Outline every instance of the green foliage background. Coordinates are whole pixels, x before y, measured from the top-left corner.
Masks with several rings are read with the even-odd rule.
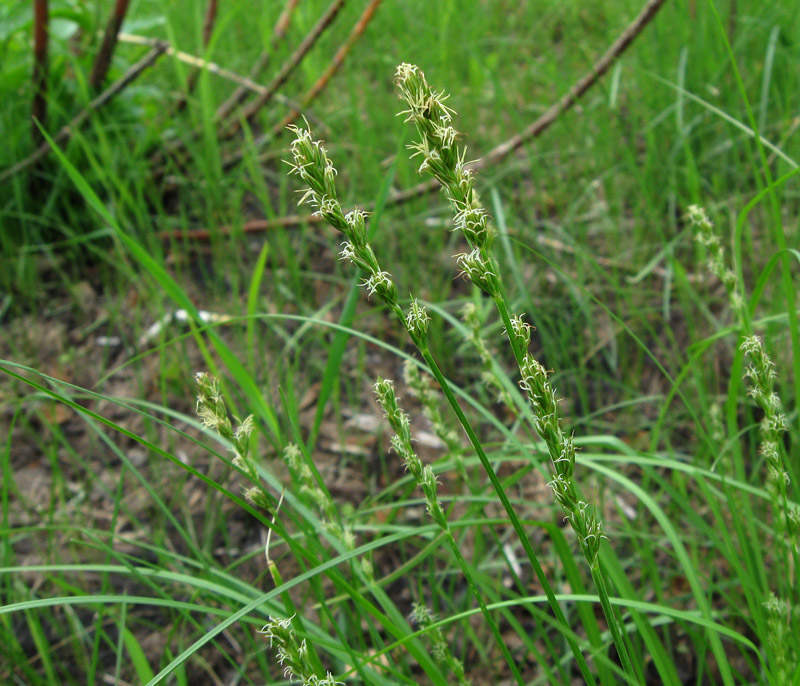
[[[103,675],[148,684],[166,667],[166,683],[212,683],[211,672],[258,684],[282,673],[254,631],[271,615],[301,608],[300,628],[338,676],[376,683],[444,682],[406,621],[413,595],[453,622],[443,628],[474,684],[496,682],[503,666],[465,597],[455,566],[423,514],[413,521],[420,496],[387,452],[388,438],[357,421],[377,413],[368,390],[377,373],[399,377],[400,359],[412,350],[382,308],[362,297],[351,269],[337,260],[339,237],[320,224],[303,223],[244,234],[245,222],[296,214],[296,184],[286,177],[288,135],[259,146],[253,141],[283,117],[287,106],[273,101],[238,137],[220,142],[212,114],[235,86],[205,71],[182,111],[175,109],[193,69],[166,55],[84,126],[58,154],[0,184],[0,446],[3,472],[0,541],[0,682],[42,684],[98,683]],[[777,368],[776,386],[791,428],[783,444],[789,505],[799,502],[797,311],[800,10],[796,2],[674,0],[668,3],[610,72],[543,135],[478,176],[477,190],[501,232],[496,247],[512,306],[536,325],[532,349],[552,373],[567,425],[579,441],[584,493],[596,495],[616,557],[605,559],[647,683],[786,683],[780,655],[797,655],[797,594],[790,547],[773,518],[756,427],[762,415],[745,391],[741,334],[759,333]],[[430,304],[431,340],[445,375],[473,401],[469,410],[560,591],[580,596],[588,577],[576,564],[548,490],[536,490],[535,450],[480,380],[481,362],[456,315],[465,302],[475,302],[498,375],[516,387],[501,328],[473,287],[459,279],[452,256],[463,249],[443,197],[433,194],[395,207],[390,195],[419,181],[391,78],[399,61],[418,64],[435,87],[447,90],[471,158],[477,159],[530,123],[575,83],[642,7],[635,0],[385,2],[339,72],[306,114],[339,167],[338,186],[344,204],[377,202],[372,239],[404,296],[412,292]],[[489,603],[511,603],[497,612],[529,683],[570,683],[574,669],[563,637],[542,611],[518,600],[541,590],[517,579],[506,524],[490,507],[453,512]],[[193,412],[193,373],[206,368],[219,373],[234,415],[256,414],[260,475],[278,498],[286,487],[285,524],[298,538],[274,554],[288,586],[270,597],[262,537],[271,516],[246,504],[222,440],[210,451]],[[270,39],[279,4],[224,1],[208,48],[202,45],[203,2],[132,2],[123,32],[159,39],[243,75]],[[53,135],[93,98],[86,81],[111,2],[52,1],[47,133]],[[31,153],[31,3],[2,3],[0,12],[0,172]],[[320,519],[279,464],[287,441],[301,442],[369,551],[346,552],[320,537]],[[685,214],[692,203],[708,209],[747,301],[744,325],[733,317],[725,289],[708,274]],[[322,73],[366,3],[350,1],[280,93],[298,99]],[[266,82],[317,21],[327,2],[303,0],[260,82]],[[455,500],[455,457],[466,460],[474,501],[491,502],[474,456],[428,454]],[[586,603],[564,601],[571,627],[581,639],[598,640]],[[187,139],[188,158],[156,175],[152,158],[178,139]],[[380,590],[360,588],[354,565],[369,552],[382,579]],[[108,80],[117,79],[147,48],[121,41]],[[181,323],[175,310],[214,312],[228,321]],[[782,588],[787,605],[780,621],[764,603]],[[710,636],[722,636],[730,671],[721,670]],[[601,674],[613,675],[613,653],[595,656]],[[698,612],[703,597],[711,605],[714,627]],[[224,159],[242,151],[242,162],[226,170]],[[211,230],[208,242],[191,236],[198,227]]]

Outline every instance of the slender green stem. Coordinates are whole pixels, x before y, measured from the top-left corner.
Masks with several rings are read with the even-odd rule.
[[[543,588],[549,604],[558,622],[567,628],[569,624],[560,607],[548,579],[534,551],[529,539],[490,462],[478,438],[457,401],[448,383],[430,352],[426,341],[419,341],[418,347],[433,376],[437,381],[454,413],[465,432],[510,520],[537,577]],[[597,684],[575,638],[564,634],[584,678],[588,684]]]
[[[379,378],[375,385],[375,393],[388,421],[394,430],[398,443],[393,443],[394,450],[403,458],[406,469],[410,472],[425,495],[429,514],[435,523],[445,535],[452,551],[463,573],[471,592],[477,601],[481,611],[500,649],[520,686],[524,684],[522,677],[493,617],[485,603],[483,595],[476,582],[473,570],[467,564],[452,533],[446,514],[438,499],[437,492],[437,480],[430,466],[424,467],[421,461],[414,451],[411,442],[410,424],[407,416],[398,406],[392,382]],[[406,327],[414,342],[424,342],[425,336],[418,333],[411,327]]]
[[[345,215],[337,198],[335,183],[336,171],[322,143],[313,140],[309,130],[295,128],[296,138],[292,145],[291,173],[301,176],[307,187],[301,202],[310,203],[329,224],[348,237],[340,256],[351,261],[367,275],[364,285],[370,295],[376,295],[398,318],[425,359],[467,435],[486,472],[543,587],[556,618],[565,628],[569,626],[534,552],[530,542],[479,441],[429,350],[427,341],[428,317],[425,309],[413,300],[406,316],[398,304],[398,292],[390,274],[382,269],[367,239],[365,213],[356,210]],[[488,268],[489,262],[479,248],[461,256],[460,264],[474,282],[477,277],[484,289],[493,292],[500,280]],[[486,229],[484,212],[479,208],[472,208],[470,202],[464,208],[461,221],[483,248],[490,236]],[[566,637],[587,684],[594,686],[596,682],[574,637]],[[464,171],[461,189],[471,191],[471,177],[463,168],[463,152],[457,165]],[[498,632],[496,636],[516,676],[517,671]],[[447,139],[455,134],[454,129],[438,127],[438,134]],[[593,536],[594,544],[599,544],[600,531],[584,531],[584,539]],[[509,338],[520,336],[506,315]],[[564,497],[574,501],[574,489],[567,483]],[[401,65],[403,73],[410,77],[417,71],[408,65]],[[523,344],[517,339],[515,354],[522,354]],[[429,148],[422,144],[420,152],[431,155]],[[417,101],[417,106],[426,112],[428,106]]]
[[[634,678],[637,683],[644,683],[642,677],[636,672],[629,655],[627,644],[620,629],[620,622],[610,602],[605,576],[600,567],[599,559],[596,565],[590,565],[593,580],[598,593],[601,605],[607,621],[612,640],[616,648],[618,656],[626,673]]]
[[[502,293],[494,296],[493,300],[503,322],[505,329],[508,334],[508,338],[518,367],[521,367],[523,363],[524,351],[520,350],[516,340],[511,332],[513,331],[510,316]]]
[[[596,564],[591,560],[587,558],[593,579],[598,592],[602,608],[608,624],[612,639],[625,672],[636,681],[642,683],[641,678],[634,668],[630,658],[627,646],[620,629],[620,622],[610,602],[604,573],[599,565],[599,560]],[[512,333],[512,327],[509,313],[501,288],[500,292],[493,297],[496,308],[508,333],[508,338],[518,366],[521,370],[523,364],[524,351],[520,350],[516,338]]]
[[[497,644],[500,648],[518,684],[522,686],[525,682],[500,632],[496,622],[487,606],[482,594],[476,584],[473,576],[462,554],[449,526],[445,521],[445,527],[442,527],[452,552],[463,571],[470,590],[477,601]]]

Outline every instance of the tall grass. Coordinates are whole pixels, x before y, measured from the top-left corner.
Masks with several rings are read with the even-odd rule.
[[[200,175],[215,182],[167,207],[151,191],[137,153],[108,121],[99,120],[53,165],[54,197],[38,209],[15,180],[3,216],[61,226],[64,243],[45,236],[3,256],[24,291],[38,286],[36,254],[52,265],[48,324],[87,311],[93,318],[57,353],[40,362],[34,344],[48,341],[35,319],[4,319],[2,486],[0,679],[33,684],[126,681],[134,683],[278,682],[333,683],[541,683],[798,684],[797,563],[796,326],[796,149],[791,117],[797,102],[790,41],[797,14],[788,4],[739,4],[735,33],[703,3],[674,4],[600,91],[510,165],[453,178],[459,155],[437,175],[456,183],[439,204],[384,209],[393,189],[417,182],[416,169],[401,146],[411,140],[430,159],[435,138],[424,112],[417,134],[397,119],[388,92],[389,62],[419,59],[434,82],[449,85],[471,158],[531,119],[561,86],[565,72],[601,47],[638,3],[514,10],[471,13],[458,3],[428,3],[416,13],[376,14],[375,35],[390,36],[388,25],[409,28],[404,46],[355,54],[329,104],[319,106],[330,156],[340,164],[334,187],[319,145],[304,127],[296,148],[322,164],[319,204],[351,241],[343,252],[367,272],[334,261],[336,235],[316,226],[276,230],[262,241],[217,236],[200,260],[186,257],[198,245],[152,241],[152,224],[183,228],[240,221],[241,201],[271,217],[291,212],[290,183],[250,155],[235,172],[222,174],[219,149],[196,150]],[[93,246],[107,267],[106,312],[91,308],[67,258],[76,245]],[[190,313],[186,332],[173,321],[148,348],[136,349],[148,324],[179,307]],[[106,328],[123,339],[124,354],[81,344]],[[207,113],[225,98],[206,73],[196,95]],[[704,245],[692,241],[691,203],[705,204]],[[374,214],[346,213],[347,199],[376,200]],[[171,41],[203,27],[168,20]],[[538,64],[510,77],[508,55]],[[221,10],[220,25],[239,25],[243,9]],[[221,63],[234,49],[211,41],[208,53]],[[204,368],[199,404],[189,380]],[[75,365],[102,367],[84,382]],[[226,315],[209,325],[200,307]],[[456,214],[467,233],[448,231]]]

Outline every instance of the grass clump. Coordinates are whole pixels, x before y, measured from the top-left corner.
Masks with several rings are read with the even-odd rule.
[[[649,651],[659,656],[656,667],[665,682],[674,682],[677,675],[651,625],[640,613],[630,612],[645,639],[646,651],[632,638],[610,595],[612,587],[624,593],[630,582],[619,576],[620,565],[612,548],[601,543],[608,538],[598,516],[597,507],[583,498],[576,477],[577,454],[575,438],[563,429],[559,401],[546,369],[530,351],[532,328],[521,316],[513,313],[506,295],[500,266],[492,252],[495,230],[474,189],[474,176],[466,162],[466,149],[458,145],[460,134],[451,126],[454,112],[444,104],[446,95],[431,88],[419,68],[402,63],[396,73],[397,88],[408,109],[401,113],[416,129],[419,139],[410,146],[414,157],[422,157],[418,172],[436,177],[451,206],[453,227],[461,234],[470,249],[455,256],[463,275],[492,301],[509,343],[519,376],[518,385],[528,402],[528,411],[522,415],[542,442],[528,460],[537,467],[542,453],[549,458],[550,486],[586,562],[607,627],[607,640],[613,645],[616,664],[598,644],[599,636],[589,623],[583,627],[595,645],[579,641],[562,610],[529,537],[470,420],[462,410],[428,343],[429,309],[412,296],[404,311],[392,275],[383,268],[367,238],[366,215],[357,209],[345,214],[338,200],[335,168],[324,147],[307,128],[293,128],[291,172],[306,184],[300,203],[310,204],[317,214],[346,237],[340,257],[356,265],[365,277],[362,283],[369,296],[376,296],[401,322],[467,437],[545,593],[554,622],[561,632],[586,683],[610,683],[617,678],[629,683],[642,683],[646,669],[644,657]],[[487,591],[476,582],[475,571],[463,556],[438,496],[438,481],[432,466],[423,464],[413,450],[409,418],[397,405],[393,382],[380,378],[375,385],[377,397],[393,430],[392,445],[424,495],[427,511],[443,535],[516,682],[525,683],[486,599]],[[791,530],[784,471],[780,470],[780,436],[786,427],[772,383],[774,372],[757,338],[747,337],[742,348],[754,361],[748,373],[754,382],[753,395],[766,414],[762,424],[761,454],[768,466],[767,481],[776,502],[783,501],[782,529]],[[709,269],[724,284],[739,326],[746,326],[746,306],[734,272],[726,266],[719,239],[701,211],[693,208],[690,215],[698,230],[698,238],[710,252]],[[764,608],[759,615],[767,620],[773,678],[788,678],[794,648],[785,644],[789,623],[781,624],[778,598],[751,586],[752,602]],[[429,389],[424,387],[418,372],[407,372],[410,384],[422,401],[436,430],[452,449],[454,440],[445,428]],[[733,684],[734,678],[718,631],[707,625],[708,650],[715,656],[722,683]],[[474,311],[466,312],[468,338],[478,348],[485,374],[491,374],[492,359],[477,332]],[[711,609],[695,576],[692,589],[702,617],[713,624]],[[452,663],[443,659],[460,682],[466,676]],[[782,590],[794,596],[792,584]],[[792,556],[781,553],[785,564]]]
[[[791,311],[759,316],[767,299],[793,301],[769,276],[779,259],[792,260],[793,238],[773,256],[764,222],[781,232],[780,213],[762,216],[759,200],[779,191],[787,215],[794,207],[789,174],[753,191],[744,169],[720,160],[746,158],[708,108],[735,113],[722,65],[712,65],[708,40],[692,40],[678,67],[677,102],[667,88],[649,88],[651,71],[672,75],[678,22],[669,41],[638,44],[660,62],[612,67],[609,94],[590,92],[581,111],[559,119],[568,132],[552,150],[533,144],[509,166],[473,173],[452,111],[485,112],[487,125],[468,124],[472,151],[539,105],[516,106],[523,89],[493,76],[479,50],[508,54],[514,44],[444,41],[440,59],[423,58],[438,80],[466,84],[450,98],[429,85],[419,68],[402,64],[397,76],[417,167],[444,189],[436,223],[456,230],[435,232],[413,202],[400,210],[385,203],[417,170],[390,155],[400,144],[378,87],[369,91],[376,110],[337,108],[307,114],[332,145],[327,150],[306,125],[294,129],[293,176],[304,181],[303,199],[343,237],[341,270],[323,230],[277,228],[265,237],[248,287],[249,262],[225,270],[215,243],[197,260],[177,248],[150,250],[125,206],[105,202],[92,177],[79,188],[120,246],[106,257],[123,265],[144,306],[172,298],[184,314],[185,330],[167,323],[153,346],[103,352],[118,368],[98,383],[66,384],[67,372],[44,374],[4,361],[3,410],[13,423],[2,459],[3,553],[0,678],[38,684],[123,680],[147,684],[221,683],[486,684],[790,684],[798,681],[797,611],[797,408],[790,390],[799,365],[787,355],[786,335],[796,339]],[[782,140],[771,163],[779,171],[792,160],[789,107],[768,67],[761,84],[761,136]],[[708,219],[692,209],[712,274],[694,273],[684,205],[703,197],[715,218],[732,214],[731,247]],[[22,502],[25,474],[14,470],[25,453],[46,455],[53,477],[48,502]],[[247,165],[264,199],[286,214],[288,181],[260,164]],[[126,341],[140,342],[150,314],[146,306],[117,316],[132,321]],[[536,92],[551,92],[564,75],[537,59]],[[739,35],[737,51],[759,65],[756,22]],[[345,210],[345,198],[367,199],[381,183],[374,214]],[[785,52],[783,24],[764,59],[777,67]],[[238,222],[254,200],[223,192]],[[214,275],[188,291],[180,275],[187,268]],[[361,103],[366,84],[390,82],[359,75],[349,95]],[[196,412],[182,385],[198,367]],[[584,13],[559,7],[556,18],[586,21]],[[691,35],[707,37],[700,4]],[[226,315],[213,321],[192,307],[201,304]],[[230,252],[254,243],[235,232]],[[221,192],[212,174],[198,194]],[[359,309],[359,282],[375,307]],[[87,355],[96,357],[93,329],[85,333]],[[385,309],[396,317],[400,334],[386,326]],[[72,188],[78,173],[69,169],[60,184]],[[186,226],[205,223],[202,213],[185,217]],[[117,332],[93,314],[101,334]],[[604,27],[605,7],[588,17]],[[133,376],[136,386],[103,385]],[[445,69],[447,57],[470,74]],[[65,407],[79,419],[62,425]],[[688,99],[692,89],[714,105]],[[450,6],[432,3],[427,17]]]
[[[509,315],[498,265],[490,253],[494,232],[485,209],[481,207],[474,191],[474,175],[465,164],[466,150],[455,145],[459,134],[451,125],[453,111],[444,104],[446,97],[430,88],[418,67],[404,63],[397,68],[396,81],[401,96],[410,109],[401,112],[414,124],[421,139],[409,147],[423,159],[418,172],[429,172],[440,182],[454,210],[453,223],[467,241],[472,251],[458,254],[456,260],[466,277],[492,298],[503,321],[521,376],[520,387],[526,394],[533,410],[533,427],[544,441],[552,462],[552,489],[576,535],[583,553],[595,579],[602,604],[623,669],[632,680],[637,678],[620,629],[620,621],[612,608],[598,559],[601,541],[605,536],[591,506],[579,497],[574,481],[575,457],[574,441],[561,430],[557,398],[543,366],[528,352],[532,328],[518,316]],[[430,351],[427,338],[429,317],[426,309],[413,297],[405,313],[398,302],[398,292],[389,272],[383,270],[368,240],[364,213],[356,209],[344,215],[335,188],[336,170],[321,142],[313,139],[310,130],[294,127],[291,169],[306,185],[300,203],[309,204],[333,227],[347,236],[340,257],[355,264],[366,276],[363,284],[369,295],[375,295],[397,316],[427,364],[487,473],[529,559],[545,589],[557,620],[567,628],[566,620],[527,536],[472,426],[461,409]],[[379,378],[375,391],[395,434],[391,443],[424,493],[429,514],[447,536],[447,540],[518,683],[524,681],[463,558],[436,495],[436,479],[430,467],[423,467],[412,449],[408,418],[397,406],[392,383]],[[595,681],[574,637],[567,640],[587,682]]]
[[[706,212],[698,206],[690,206],[688,215],[695,229],[697,239],[708,251],[707,270],[724,285],[738,330],[743,334],[739,348],[749,363],[744,372],[744,378],[749,384],[748,394],[764,414],[758,424],[758,456],[771,502],[776,549],[774,570],[758,584],[746,587],[752,603],[763,608],[766,614],[766,641],[773,683],[788,683],[793,679],[800,655],[800,641],[791,637],[800,627],[800,594],[794,572],[800,559],[800,528],[800,509],[789,501],[788,488],[791,482],[786,456],[784,437],[789,428],[782,401],[775,388],[777,373],[773,362],[767,353],[761,338],[750,332],[747,307],[736,273],[727,265],[720,238]]]
[[[429,337],[432,306],[411,295],[406,301],[369,239],[368,214],[358,209],[345,212],[338,198],[336,169],[324,145],[305,127],[292,127],[290,173],[303,181],[301,200],[345,237],[339,257],[359,268],[362,287],[395,316],[422,360],[406,359],[403,376],[445,446],[464,491],[461,496],[445,488],[443,465],[424,461],[416,451],[410,417],[399,405],[394,382],[379,376],[373,389],[392,433],[390,445],[422,499],[433,526],[413,527],[408,532],[431,539],[418,555],[435,554],[448,571],[452,560],[471,600],[461,605],[467,617],[476,612],[482,620],[467,624],[467,633],[488,631],[505,664],[503,671],[519,684],[526,684],[521,661],[532,658],[553,683],[566,682],[568,672],[560,665],[567,660],[588,684],[649,683],[651,673],[672,686],[680,683],[666,635],[650,617],[679,617],[697,628],[725,686],[737,683],[722,636],[738,641],[756,656],[748,669],[765,672],[769,684],[792,678],[796,649],[791,640],[796,589],[789,570],[796,561],[797,508],[790,498],[781,438],[787,425],[774,385],[775,370],[757,337],[745,336],[741,349],[750,359],[751,395],[764,413],[759,441],[775,518],[783,580],[768,573],[766,566],[738,569],[749,608],[766,647],[765,656],[741,634],[718,623],[702,582],[673,523],[637,482],[601,467],[602,454],[584,458],[577,449],[582,440],[567,429],[550,373],[531,351],[533,327],[514,312],[502,277],[503,268],[491,249],[497,232],[477,193],[444,93],[432,89],[417,66],[400,64],[395,79],[407,109],[402,112],[420,137],[409,148],[422,159],[418,172],[436,177],[450,205],[453,226],[469,247],[454,258],[464,277],[493,304],[516,369],[516,389],[504,371],[505,361],[482,340],[475,304],[462,310],[464,339],[479,355],[483,380],[516,420],[506,437],[528,467],[510,479],[500,476],[491,448],[457,398],[452,382],[445,378]],[[356,679],[364,683],[394,683],[418,672],[434,683],[471,683],[470,670],[443,629],[453,619],[435,620],[433,606],[453,611],[453,593],[443,593],[437,574],[415,581],[413,609],[402,612],[385,587],[417,566],[414,556],[397,571],[381,577],[372,554],[394,540],[384,532],[374,542],[364,542],[368,531],[358,510],[340,510],[302,441],[302,433],[293,422],[293,441],[280,450],[293,485],[286,504],[276,508],[262,469],[250,456],[251,418],[231,421],[216,380],[200,373],[197,410],[203,422],[233,446],[233,464],[253,485],[244,491],[248,501],[273,513],[270,529],[279,539],[266,545],[267,565],[284,614],[271,613],[263,631],[287,680],[303,684],[334,684]],[[694,611],[678,614],[668,603],[646,604],[631,582],[639,581],[623,563],[625,544],[619,548],[599,519],[600,503],[585,499],[579,479],[582,464],[631,490],[659,522],[689,583]],[[547,529],[575,595],[557,595],[560,573],[544,563],[518,502],[512,502],[512,485],[531,472],[546,473],[552,497],[580,552],[582,569],[558,528]],[[532,602],[515,562],[504,553],[511,584],[501,588],[467,552],[479,539],[474,522],[488,522],[487,509],[497,504],[502,514],[496,545],[520,547],[538,583],[548,610],[527,610],[543,627],[536,633],[544,648],[527,639],[518,614]],[[718,477],[695,466],[695,475],[719,522],[732,518],[736,535],[717,541],[728,557],[751,545],[754,509],[740,480],[727,480],[727,501],[705,483]],[[739,330],[748,328],[748,309],[735,272],[727,266],[720,241],[703,211],[693,207],[689,214],[709,255],[709,271],[724,284]],[[640,454],[633,458],[649,478],[660,482],[659,469],[680,463]],[[313,590],[313,603],[290,590],[307,578]],[[355,617],[342,629],[343,600],[352,605]],[[579,605],[588,601],[599,605],[604,621]],[[411,661],[392,655],[397,644],[407,645]],[[442,405],[455,417],[461,433],[449,426]],[[566,613],[563,598],[574,597],[579,607]],[[357,640],[351,631],[363,622],[368,632]],[[461,435],[465,436],[474,456],[464,455]],[[286,549],[277,560],[272,548]],[[591,579],[592,595],[583,586]],[[523,644],[516,647],[509,631]],[[599,483],[596,494],[609,488]],[[389,633],[397,643],[385,643]]]

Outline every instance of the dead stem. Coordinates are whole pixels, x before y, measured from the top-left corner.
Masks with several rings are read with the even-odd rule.
[[[280,68],[277,74],[253,102],[222,126],[218,135],[220,139],[228,138],[235,134],[241,127],[241,121],[251,122],[257,113],[277,94],[277,90],[283,85],[315,44],[324,31],[328,28],[347,0],[333,0],[326,11],[312,28],[298,47]],[[165,161],[166,156],[171,156],[179,166],[188,142],[197,138],[202,131],[202,127],[197,127],[186,138],[175,142],[173,146],[168,147],[165,152],[158,153],[153,157],[154,177],[160,180],[165,174],[166,170],[161,166]]]
[[[301,97],[300,104],[302,108],[307,108],[325,88],[344,62],[348,53],[357,40],[361,37],[382,0],[371,0],[349,34],[347,38],[338,49],[327,68],[308,91]],[[268,133],[255,139],[254,146],[258,147],[267,141],[277,137],[304,112],[300,109],[295,107]],[[229,169],[240,161],[244,152],[238,151],[223,161],[223,169]]]
[[[272,38],[269,50],[265,50],[259,55],[250,72],[249,79],[255,79],[266,68],[272,55],[275,51],[286,34],[292,15],[300,0],[288,0],[273,29]],[[222,121],[247,97],[247,88],[239,87],[234,92],[217,110],[216,115],[217,119]]]
[[[108,21],[101,46],[96,56],[89,80],[90,87],[95,90],[101,87],[106,78],[117,41],[118,33],[126,15],[130,0],[116,0],[114,9]]]

